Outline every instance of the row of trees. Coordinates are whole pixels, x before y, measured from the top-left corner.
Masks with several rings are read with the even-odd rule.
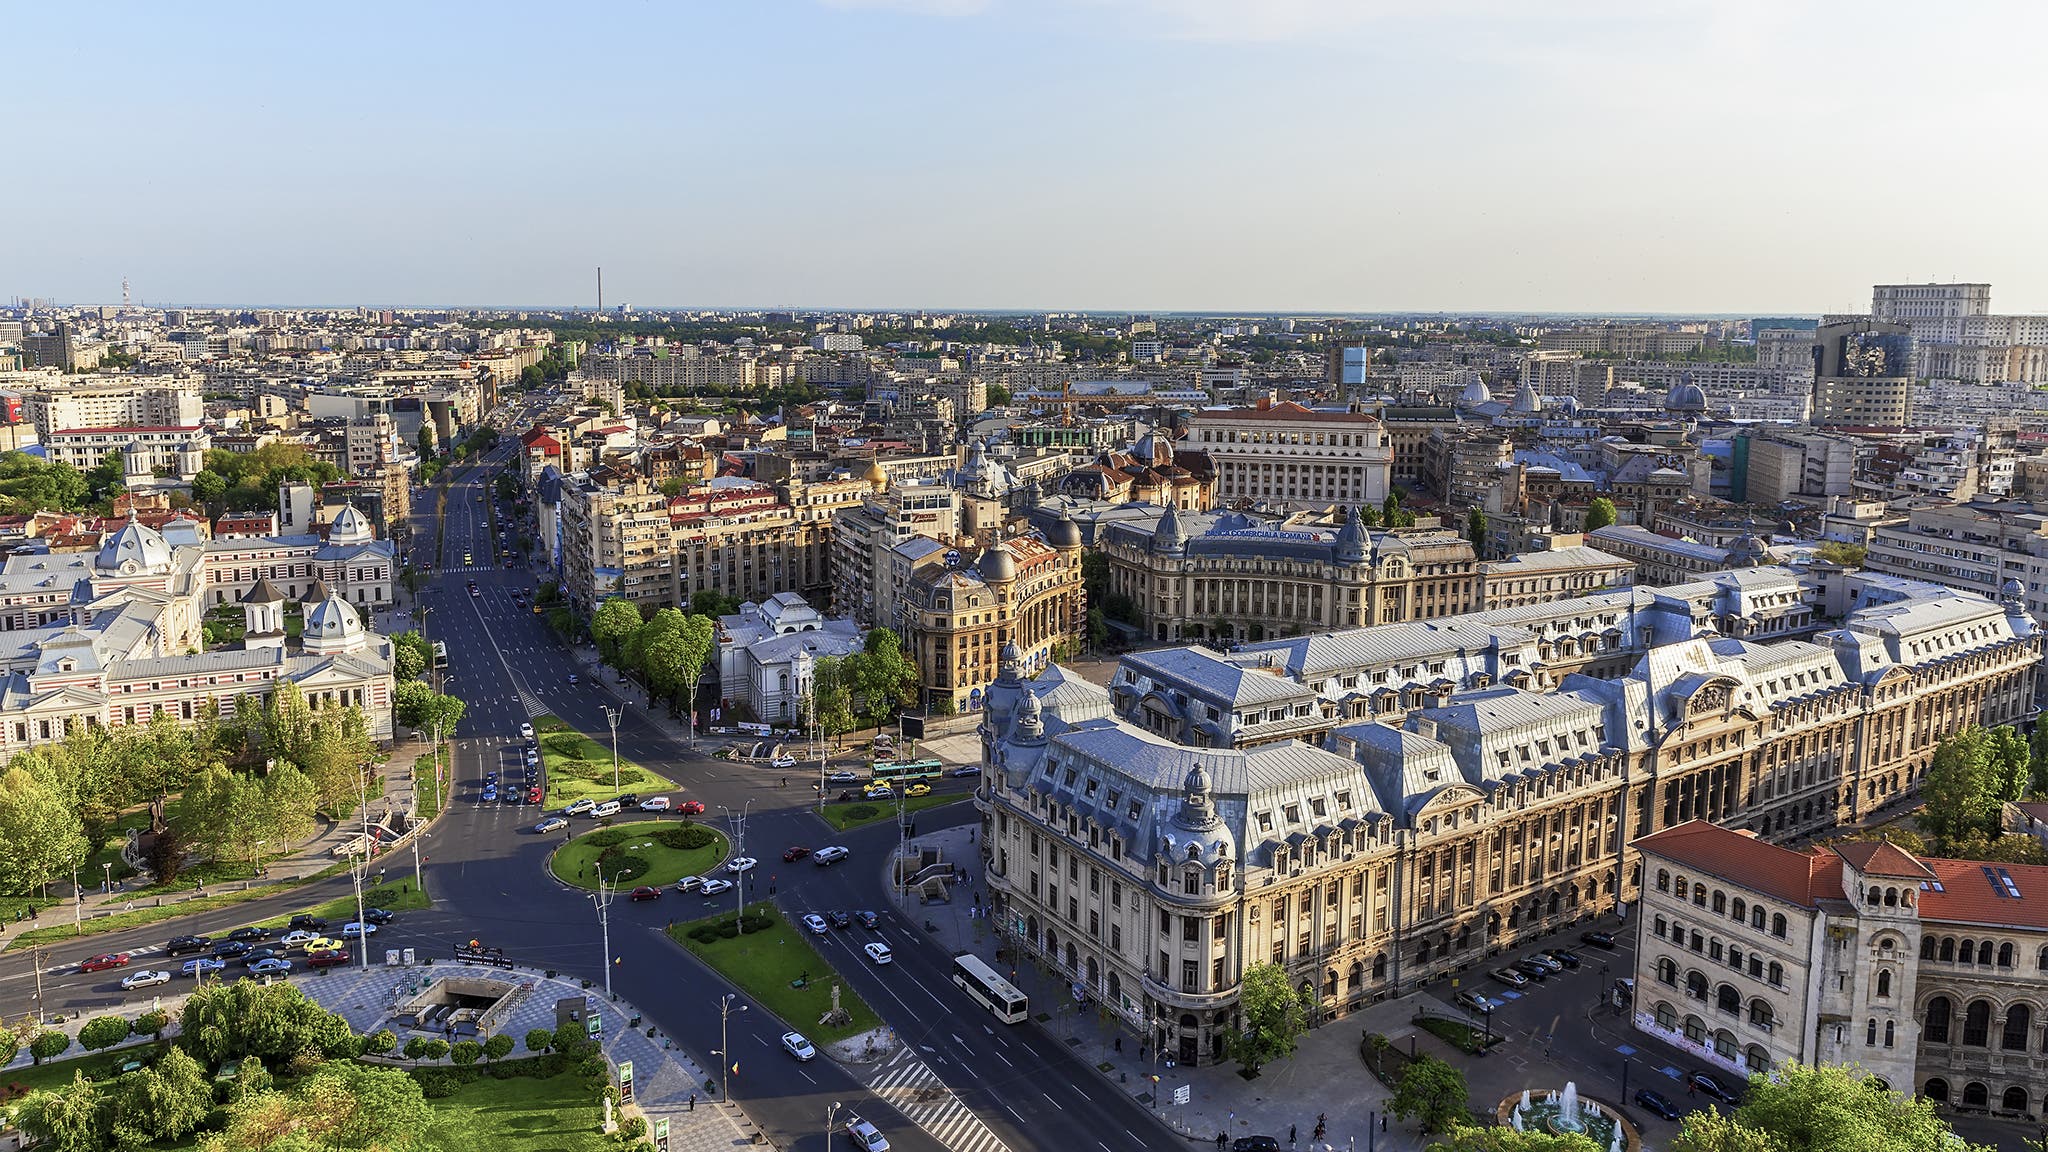
[[[589,629],[606,663],[639,675],[648,692],[650,706],[660,699],[669,699],[672,714],[692,707],[698,684],[716,646],[716,620],[700,613],[687,615],[675,608],[663,608],[643,618],[640,608],[624,597],[611,597],[599,605]]]
[[[38,511],[69,512],[83,511],[95,505],[105,505],[122,490],[123,468],[120,453],[110,453],[98,467],[83,471],[67,463],[40,459],[19,451],[0,452],[0,502],[9,513],[26,514]]]
[[[2048,726],[2038,727],[2031,740],[2009,725],[1990,728],[1973,725],[1938,744],[1919,790],[1926,805],[1915,819],[1933,839],[1933,850],[1945,856],[2013,862],[2045,862],[2039,841],[2029,836],[2004,836],[2000,823],[2003,804],[2048,792]]]
[[[153,834],[148,863],[161,882],[174,878],[189,850],[221,860],[256,860],[258,843],[285,846],[309,835],[318,810],[346,811],[358,801],[365,768],[378,754],[359,708],[311,707],[295,683],[281,682],[265,702],[242,697],[233,713],[223,715],[209,702],[188,724],[161,713],[146,725],[114,728],[81,725],[62,738],[23,749],[0,775],[0,892],[46,892],[50,883],[70,874],[110,839],[124,811],[147,805]]]
[[[419,631],[408,631],[394,636],[394,673],[396,684],[394,699],[394,718],[399,724],[431,733],[438,724],[442,740],[450,738],[466,711],[466,703],[457,696],[435,692],[428,681],[433,665],[432,643]]]
[[[815,663],[809,707],[822,734],[836,736],[852,730],[860,718],[878,729],[916,700],[919,673],[894,630],[876,627],[865,635],[862,648],[843,657],[822,659]]]
[[[286,481],[304,482],[317,486],[340,478],[341,472],[336,466],[316,459],[304,445],[273,442],[246,454],[217,448],[206,453],[204,468],[192,479],[192,497],[215,511],[239,511],[275,508],[279,483]]]

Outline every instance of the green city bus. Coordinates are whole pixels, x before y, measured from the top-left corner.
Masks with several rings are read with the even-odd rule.
[[[871,780],[881,782],[937,780],[943,775],[943,762],[937,759],[924,759],[904,762],[874,761],[871,765]]]

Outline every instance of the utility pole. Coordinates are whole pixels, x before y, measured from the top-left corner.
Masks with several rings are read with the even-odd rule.
[[[79,868],[74,866],[73,871],[74,893],[73,891],[74,922],[76,934],[82,936],[82,892],[79,888],[78,876]]]
[[[747,813],[752,802],[748,799],[737,816],[725,805],[718,805],[725,814],[734,835],[734,859],[745,857],[745,828]],[[743,911],[746,887],[753,869],[736,874],[735,887],[735,927],[743,934]]]
[[[597,869],[598,875],[598,891],[592,898],[599,915],[604,953],[605,988],[608,1000],[612,995],[612,974],[613,964],[609,946],[608,923],[608,910],[617,890],[606,885],[600,864]]]
[[[617,748],[617,733],[621,712],[620,708],[606,705],[604,709],[611,733],[612,755],[614,767],[614,798],[620,793],[618,746]]]
[[[375,844],[370,834],[368,817],[369,801],[369,764],[366,762],[359,766],[362,784],[360,797],[363,834],[362,847],[363,851],[360,863],[351,869],[358,912],[356,921],[358,928],[357,946],[359,970],[366,972],[370,938],[370,928],[365,919],[363,881]]]
[[[36,1018],[39,1025],[45,1022],[43,990],[43,977],[45,953],[42,944],[35,944],[30,948],[35,984],[35,996]]]
[[[720,998],[721,1024],[721,1049],[720,1053],[722,1086],[721,1093],[726,1102],[730,1103],[729,1077],[735,1064],[729,1046],[729,1016],[733,1009],[732,1004],[737,995],[728,993]],[[737,1011],[744,1012],[748,1010],[748,1004],[739,1004]]]

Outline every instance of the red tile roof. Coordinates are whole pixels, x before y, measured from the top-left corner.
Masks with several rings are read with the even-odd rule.
[[[1195,412],[1193,419],[1199,421],[1208,418],[1223,420],[1257,419],[1296,422],[1300,421],[1361,424],[1379,424],[1378,418],[1372,414],[1313,410],[1292,401],[1286,401],[1262,408],[1246,408]]]
[[[1839,866],[1833,857],[1819,857],[1769,844],[1750,834],[1696,819],[1636,840],[1633,844],[1640,850],[1794,904],[1813,908],[1821,898],[1840,898]]]
[[[1833,851],[1866,876],[1882,876],[1908,878],[1916,881],[1932,878],[1935,874],[1920,859],[1904,851],[1887,840],[1843,843],[1833,846]]]
[[[2048,930],[2048,866],[1992,863],[1962,860],[1932,859],[1926,861],[1939,888],[1931,883],[1920,895],[1920,918],[1924,921]],[[2013,882],[2010,890],[2004,883],[2008,878]]]

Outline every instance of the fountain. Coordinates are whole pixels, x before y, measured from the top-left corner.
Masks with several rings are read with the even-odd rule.
[[[1503,1100],[1497,1110],[1497,1121],[1520,1131],[1542,1131],[1555,1134],[1574,1133],[1585,1135],[1608,1152],[1630,1152],[1641,1147],[1640,1138],[1632,1126],[1612,1107],[1603,1107],[1598,1101],[1581,1097],[1575,1082],[1569,1082],[1560,1090],[1549,1090],[1538,1095],[1527,1090]]]

